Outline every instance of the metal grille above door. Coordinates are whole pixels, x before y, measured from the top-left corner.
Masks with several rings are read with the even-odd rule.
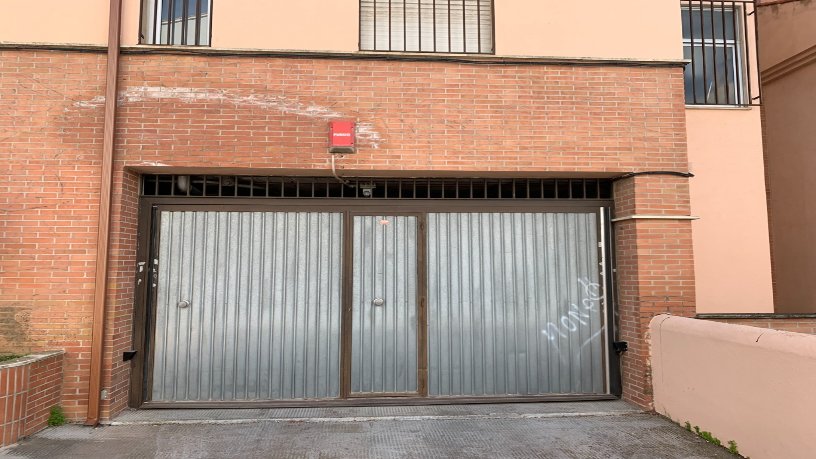
[[[607,179],[480,178],[396,178],[366,177],[345,179],[345,184],[330,177],[310,177],[187,175],[145,175],[142,180],[141,195],[147,197],[234,198],[330,199],[361,199],[366,200],[387,199],[410,200],[418,199],[470,200],[575,200],[579,201],[612,199],[612,181]]]

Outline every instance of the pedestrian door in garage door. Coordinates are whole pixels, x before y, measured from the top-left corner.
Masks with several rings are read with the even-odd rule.
[[[493,399],[559,396],[597,397],[612,394],[606,278],[605,208],[551,203],[482,202],[392,201],[379,203],[345,199],[308,205],[296,200],[243,201],[232,204],[195,204],[192,200],[156,201],[144,205],[149,210],[150,260],[143,292],[146,299],[143,374],[139,406],[200,406],[222,403],[252,404],[344,400],[370,404],[401,398],[415,401]]]

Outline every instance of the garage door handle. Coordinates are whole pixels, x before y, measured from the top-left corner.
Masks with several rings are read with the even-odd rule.
[[[372,302],[373,305],[376,306],[383,306],[384,304],[384,300],[381,298],[375,298]]]
[[[177,307],[182,309],[187,308],[190,306],[190,302],[186,300],[182,300],[177,303]]]

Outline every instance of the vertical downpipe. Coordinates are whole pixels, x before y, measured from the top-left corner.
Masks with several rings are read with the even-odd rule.
[[[91,351],[88,408],[85,424],[93,427],[99,423],[105,315],[110,229],[110,223],[115,121],[117,97],[118,69],[120,47],[121,7],[122,0],[110,0],[108,48],[107,54],[105,104],[102,160],[97,247]]]

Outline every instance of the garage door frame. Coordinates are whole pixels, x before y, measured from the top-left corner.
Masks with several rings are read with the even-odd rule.
[[[616,325],[613,259],[611,200],[524,200],[502,199],[456,200],[412,199],[330,199],[143,197],[140,203],[133,336],[133,349],[137,350],[133,363],[129,404],[133,408],[202,408],[408,405],[585,400],[617,399],[621,392],[619,357],[612,349],[617,329]],[[605,287],[603,320],[607,330],[604,353],[607,375],[606,394],[555,394],[528,396],[472,397],[427,397],[427,292],[427,269],[424,250],[418,252],[419,279],[420,349],[420,374],[423,379],[419,384],[423,389],[418,397],[350,397],[350,315],[351,297],[349,285],[351,269],[351,228],[353,215],[398,214],[422,215],[449,212],[546,213],[597,212],[598,234],[606,243],[601,249],[599,259],[603,261],[601,277]],[[155,288],[151,288],[154,252],[158,246],[158,215],[160,211],[305,212],[343,212],[343,279],[341,331],[341,369],[340,398],[272,401],[152,402],[148,400],[152,375],[152,352],[150,342],[156,305]],[[420,233],[424,235],[426,222],[423,216]]]

